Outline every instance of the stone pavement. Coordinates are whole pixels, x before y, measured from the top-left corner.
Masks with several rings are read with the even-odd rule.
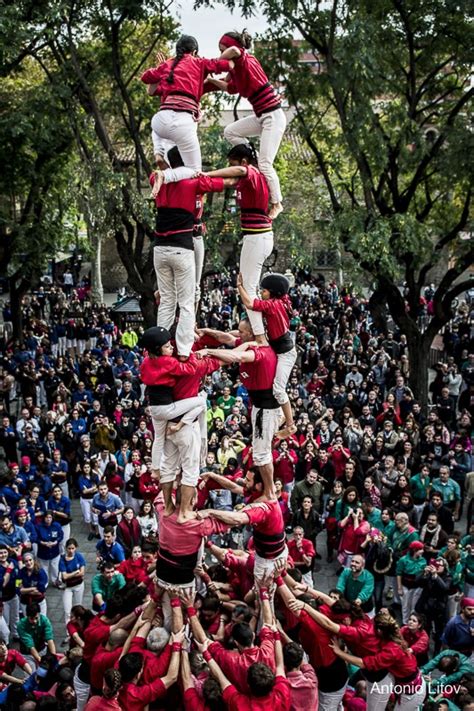
[[[71,536],[77,540],[79,546],[78,550],[83,554],[87,563],[85,585],[85,592],[83,602],[85,607],[91,608],[92,603],[91,592],[91,579],[97,572],[95,550],[97,540],[87,541],[88,530],[82,519],[81,511],[78,499],[72,499],[72,513]],[[334,587],[337,582],[336,570],[340,567],[336,560],[329,565],[325,560],[326,547],[325,543],[326,535],[324,531],[318,535],[318,551],[322,556],[322,560],[316,561],[315,570],[315,587],[325,592]],[[53,626],[57,648],[61,652],[61,644],[66,636],[66,631],[64,621],[64,612],[62,600],[62,591],[50,586],[46,593],[48,609],[48,616]]]

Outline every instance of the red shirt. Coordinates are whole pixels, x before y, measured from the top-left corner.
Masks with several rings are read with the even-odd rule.
[[[172,356],[145,357],[140,367],[140,377],[143,383],[148,386],[157,386],[174,387],[178,378],[184,375],[193,375],[196,369],[196,359],[192,354],[186,362],[181,362],[176,358]]]
[[[209,711],[209,708],[202,698],[200,697],[195,688],[189,687],[184,693],[183,697],[184,707],[185,711]]]
[[[138,486],[138,490],[141,498],[146,501],[153,501],[159,492],[160,491],[160,487],[159,483],[152,479],[151,472],[147,471],[139,478]]]
[[[177,522],[178,510],[169,516],[159,515],[160,547],[157,563],[157,575],[168,583],[179,584],[191,583],[194,578],[194,569],[197,563],[197,555],[201,545],[203,537],[227,531],[229,527],[211,518],[202,520],[194,519],[178,524]]]
[[[278,460],[282,453],[277,450],[273,450],[274,475],[274,479],[281,479],[284,485],[293,482],[294,476],[295,466],[298,460],[297,455],[292,449],[288,449],[283,457],[278,462]]]
[[[277,364],[277,357],[271,346],[260,346],[248,348],[255,353],[255,358],[253,362],[245,363],[241,363],[239,369],[242,382],[248,391],[271,390],[275,376]]]
[[[301,550],[297,547],[295,539],[293,539],[288,542],[288,550],[290,555],[295,563],[303,563],[303,555],[308,556],[312,559],[315,555],[315,551],[313,543],[309,540],[304,538],[303,537]]]
[[[101,690],[104,676],[106,670],[113,667],[118,660],[122,652],[123,647],[119,647],[111,651],[104,648],[104,645],[100,645],[94,655],[90,670],[90,675],[91,685],[94,689]]]
[[[195,373],[180,377],[173,389],[173,399],[177,401],[196,396],[198,395],[203,377],[217,370],[222,366],[218,359],[210,357],[197,361]]]
[[[130,711],[143,711],[149,703],[165,695],[167,690],[161,679],[157,678],[151,683],[140,686],[132,683],[127,683],[122,686],[118,697],[121,708]]]
[[[354,620],[351,626],[344,625],[340,625],[340,631],[339,636],[347,642],[351,649],[354,655],[361,657],[378,653],[380,649],[380,639],[375,636],[373,621],[365,615],[364,618]]]
[[[411,678],[416,674],[418,668],[416,658],[413,654],[410,654],[402,649],[399,645],[394,642],[382,642],[378,654],[363,657],[364,666],[369,671],[378,671],[384,669],[392,673],[395,678],[399,680]]]
[[[13,649],[9,649],[5,658],[3,661],[0,661],[0,674],[6,674],[11,675],[14,670],[16,666],[23,668],[27,661],[18,651]]]
[[[291,688],[287,678],[278,675],[275,680],[275,684],[271,693],[264,697],[256,697],[240,693],[233,685],[227,686],[222,695],[227,705],[229,711],[290,711],[291,703]]]
[[[250,523],[253,527],[253,538],[255,549],[258,555],[264,558],[270,559],[275,558],[285,550],[285,529],[283,517],[280,505],[277,499],[267,502],[257,502],[244,507],[243,511],[247,514]]]
[[[269,339],[271,341],[278,339],[289,331],[289,316],[287,306],[287,301],[281,298],[261,299],[255,298],[252,305],[252,310],[260,312],[264,315]]]
[[[318,682],[316,674],[313,668],[310,664],[301,664],[300,669],[293,671],[287,673],[287,679],[291,688],[291,704],[290,711],[307,711],[312,710],[317,711],[318,707]]]
[[[254,575],[253,575],[255,560],[255,554],[249,554],[242,556],[237,556],[229,549],[225,556],[224,564],[229,570],[231,574],[230,581],[234,588],[240,595],[239,599],[244,599],[245,595],[253,588],[254,582]]]
[[[144,683],[150,683],[157,678],[163,677],[167,674],[172,654],[171,644],[167,644],[163,650],[158,656],[150,651],[146,649],[146,640],[142,637],[134,637],[130,647],[130,652],[140,652],[144,659],[144,668],[142,678]]]
[[[245,50],[238,47],[241,53],[239,57],[234,58],[234,68],[229,71],[230,80],[228,83],[227,91],[231,94],[239,94],[248,99],[252,105],[257,116],[280,107],[280,100],[274,88],[270,83],[259,61]]]
[[[101,616],[97,615],[91,621],[84,632],[84,637],[83,660],[90,664],[99,645],[107,641],[110,631],[110,625],[104,622]]]
[[[302,609],[299,618],[301,624],[299,634],[300,641],[309,658],[312,665],[315,669],[330,666],[337,658],[333,650],[328,646],[333,636],[329,631],[324,629]],[[323,605],[319,608],[321,612],[332,619],[331,610],[328,606]]]
[[[260,634],[260,645],[249,648],[245,648],[242,652],[234,651],[225,649],[220,643],[214,642],[209,646],[209,650],[213,657],[229,680],[240,690],[244,693],[249,693],[250,690],[247,683],[247,672],[249,667],[253,664],[257,662],[265,663],[275,672],[274,647],[274,639],[273,632],[266,627],[262,627]]]
[[[247,174],[239,179],[236,188],[236,198],[241,211],[240,220],[243,234],[268,232],[272,230],[272,222],[267,213],[268,209],[269,193],[268,186],[265,177],[256,167],[249,165],[247,168]]]
[[[403,626],[400,630],[402,636],[412,650],[419,664],[420,661],[425,662],[429,647],[429,635],[423,630],[413,631],[408,628],[408,626]]]
[[[167,81],[175,58],[169,59],[158,66],[147,70],[142,74],[141,79],[145,84],[158,84],[155,94],[159,94],[162,98],[160,109],[187,110],[196,114],[199,107],[198,103],[204,92],[204,80],[209,74],[225,72],[229,70],[229,60],[208,59],[186,54],[178,63],[174,69],[173,81],[170,85]]]
[[[156,220],[155,239],[155,245],[164,246],[179,246],[189,249],[194,249],[193,241],[194,223],[202,209],[202,194],[208,192],[222,192],[224,188],[224,182],[222,178],[214,178],[204,175],[194,179],[187,179],[172,183],[164,184],[155,200],[158,211]],[[155,173],[150,175],[150,183],[154,185]]]
[[[148,580],[147,567],[142,557],[141,557],[136,560],[130,558],[121,562],[117,569],[121,573],[123,574],[127,582],[133,581],[137,583],[145,582]]]

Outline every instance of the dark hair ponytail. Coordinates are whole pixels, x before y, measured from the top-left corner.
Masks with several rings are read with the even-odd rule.
[[[245,27],[241,33],[237,32],[226,32],[225,34],[233,39],[239,43],[241,47],[248,50],[251,47],[253,39],[251,35],[247,31]]]
[[[192,36],[186,35],[182,35],[176,45],[176,55],[172,64],[170,73],[167,78],[167,83],[172,84],[174,80],[174,71],[177,65],[186,54],[191,54],[194,52],[198,52],[199,48],[197,40]]]
[[[251,143],[243,143],[235,146],[229,151],[227,155],[228,159],[231,159],[241,161],[245,159],[248,163],[252,165],[257,166],[258,162],[258,157],[254,145]]]

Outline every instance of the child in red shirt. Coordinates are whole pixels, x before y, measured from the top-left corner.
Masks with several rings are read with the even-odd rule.
[[[286,389],[290,375],[296,361],[297,354],[289,328],[289,320],[293,309],[288,294],[290,285],[288,279],[282,274],[272,273],[264,276],[260,285],[262,299],[252,299],[244,287],[242,275],[238,276],[237,285],[242,302],[246,309],[262,313],[265,320],[269,343],[277,355],[277,367],[273,387],[273,394],[282,408],[285,417],[286,427],[276,434],[281,438],[290,436],[296,431],[291,406]]]

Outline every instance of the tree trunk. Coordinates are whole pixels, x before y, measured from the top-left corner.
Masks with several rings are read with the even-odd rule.
[[[154,298],[154,292],[150,293],[145,293],[140,295],[139,300],[140,307],[144,320],[145,329],[156,325],[156,312],[157,314],[156,304]]]
[[[419,337],[413,333],[407,336],[409,356],[410,372],[409,385],[413,392],[416,400],[419,401],[425,413],[428,405],[428,379],[429,357],[431,343],[420,334]]]
[[[93,253],[91,267],[91,294],[93,302],[103,303],[104,299],[104,294],[101,275],[101,256],[102,238],[100,234],[98,234],[96,230],[91,230],[90,239]]]
[[[10,277],[9,282],[10,302],[12,318],[12,328],[13,326],[12,336],[14,340],[21,342],[23,338],[23,327],[22,304],[23,295],[24,296],[28,290],[22,288],[22,281],[18,287],[16,277]]]

